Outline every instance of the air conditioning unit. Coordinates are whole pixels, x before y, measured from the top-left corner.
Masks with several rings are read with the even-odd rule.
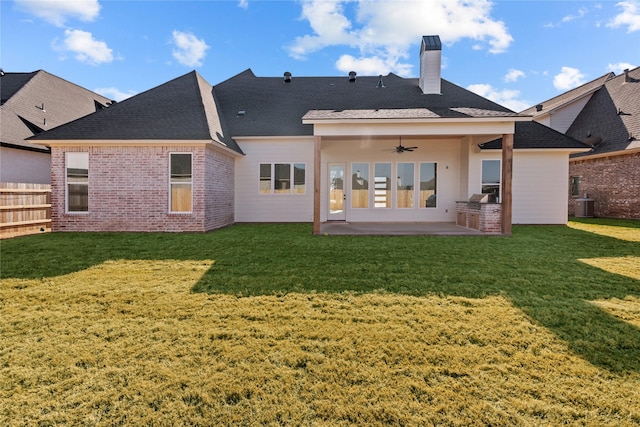
[[[580,198],[576,199],[575,217],[594,217],[594,199],[590,199],[585,197],[586,198]]]

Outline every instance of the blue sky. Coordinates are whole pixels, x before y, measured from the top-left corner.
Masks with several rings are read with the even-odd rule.
[[[295,76],[347,75],[352,69],[362,76],[395,73],[405,77],[416,77],[419,69],[418,53],[422,35],[439,34],[443,42],[443,78],[518,111],[612,71],[617,74],[640,65],[640,0],[611,1],[401,0],[290,0],[177,1],[163,0],[0,0],[0,66],[7,72],[43,70],[117,100],[142,92],[195,69],[210,83],[215,85],[250,67],[257,76],[281,76],[287,70]]]

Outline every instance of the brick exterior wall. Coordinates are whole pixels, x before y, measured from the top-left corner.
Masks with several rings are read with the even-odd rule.
[[[605,217],[635,219],[640,219],[640,152],[599,157],[588,159],[571,159],[569,166],[569,177],[579,176],[579,196],[569,196],[569,215],[575,215],[576,209],[576,198],[582,198],[586,192],[589,198],[594,199],[594,217]]]
[[[232,224],[234,207],[233,188],[233,158],[203,145],[191,146],[151,146],[101,146],[79,147],[53,147],[51,155],[52,217],[52,231],[133,231],[156,232],[202,232]],[[65,152],[89,152],[89,213],[66,213],[65,198]],[[192,213],[169,213],[169,155],[173,152],[189,152],[193,154],[192,178],[193,182],[193,200]]]
[[[502,233],[502,205],[497,203],[481,203],[478,208],[471,206],[466,202],[458,201],[456,205],[457,224],[464,227],[476,229],[482,232],[491,233]]]
[[[205,184],[206,188],[205,217],[205,230],[211,230],[235,223],[235,207],[234,202],[235,198],[234,181],[235,173],[234,168],[235,163],[233,158],[229,155],[213,149],[207,149],[205,157]]]

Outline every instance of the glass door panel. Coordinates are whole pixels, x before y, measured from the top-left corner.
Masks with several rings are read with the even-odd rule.
[[[328,220],[346,220],[345,202],[346,196],[344,189],[345,165],[341,163],[332,163],[328,165],[328,191],[329,201]]]

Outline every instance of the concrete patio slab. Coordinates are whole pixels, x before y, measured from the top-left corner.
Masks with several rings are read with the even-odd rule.
[[[325,235],[366,235],[370,236],[381,235],[395,236],[396,235],[436,235],[467,236],[500,235],[493,233],[485,233],[475,230],[459,226],[454,223],[444,222],[325,222],[320,225],[320,234]]]

